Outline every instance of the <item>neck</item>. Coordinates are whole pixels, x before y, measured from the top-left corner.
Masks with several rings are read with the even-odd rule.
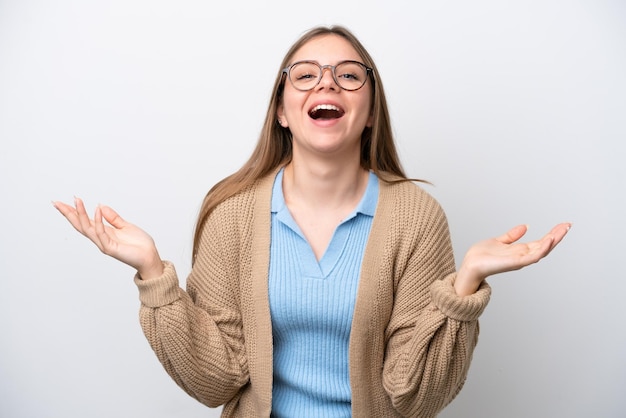
[[[294,159],[285,168],[283,180],[283,188],[287,205],[305,205],[312,209],[317,208],[321,210],[339,208],[345,205],[355,205],[360,199],[367,185],[368,177],[368,172],[360,166],[360,161],[353,162],[305,161]]]

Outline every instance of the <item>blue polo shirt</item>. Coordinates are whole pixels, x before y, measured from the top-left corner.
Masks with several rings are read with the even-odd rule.
[[[378,199],[378,177],[370,172],[367,188],[360,202],[355,209],[336,229],[323,257],[318,262],[309,244],[291,215],[285,203],[282,187],[283,169],[276,176],[273,190],[271,208],[271,239],[269,277],[269,297],[274,346],[273,361],[273,392],[272,417],[351,417],[351,397],[348,356],[349,337],[362,261]]]

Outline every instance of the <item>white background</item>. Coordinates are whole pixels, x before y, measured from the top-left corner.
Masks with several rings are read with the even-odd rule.
[[[626,6],[623,1],[577,0],[375,2],[371,1],[312,2],[113,0],[0,0],[0,234],[0,417],[210,417],[219,415],[186,396],[166,375],[142,335],[137,317],[139,303],[130,268],[102,255],[52,208],[50,200],[71,201],[74,195],[84,198],[90,211],[99,203],[107,203],[154,235],[163,257],[174,261],[182,278],[189,272],[193,226],[203,196],[214,183],[240,166],[250,153],[260,131],[274,79],[284,53],[302,32],[317,24],[343,24],[352,29],[374,56],[384,81],[403,163],[411,176],[429,179],[435,186],[425,186],[447,210],[458,260],[472,242],[502,233],[518,223],[530,224],[530,239],[538,238],[557,222],[572,221],[575,225],[566,240],[544,262],[521,271],[491,278],[494,298],[481,319],[481,337],[466,387],[441,417],[622,417],[626,415],[626,325],[624,255],[626,100]]]

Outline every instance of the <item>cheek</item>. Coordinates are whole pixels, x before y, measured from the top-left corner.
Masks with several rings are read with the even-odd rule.
[[[373,123],[373,106],[372,101],[368,96],[368,99],[364,100],[361,109],[362,114],[363,114],[366,119],[365,122],[365,126],[367,127],[371,127]]]
[[[297,111],[302,107],[304,99],[302,92],[296,91],[290,86],[286,86],[283,94],[281,106],[283,113],[288,116],[293,113]]]
[[[282,105],[283,113],[286,117],[290,117],[292,115],[294,108],[294,104],[290,97],[284,96],[283,99]]]

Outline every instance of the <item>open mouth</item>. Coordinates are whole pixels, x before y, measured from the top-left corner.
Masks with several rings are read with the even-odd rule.
[[[312,119],[317,120],[326,120],[335,119],[339,118],[343,116],[345,112],[341,109],[334,105],[328,104],[322,104],[316,106],[309,111],[309,115]]]

